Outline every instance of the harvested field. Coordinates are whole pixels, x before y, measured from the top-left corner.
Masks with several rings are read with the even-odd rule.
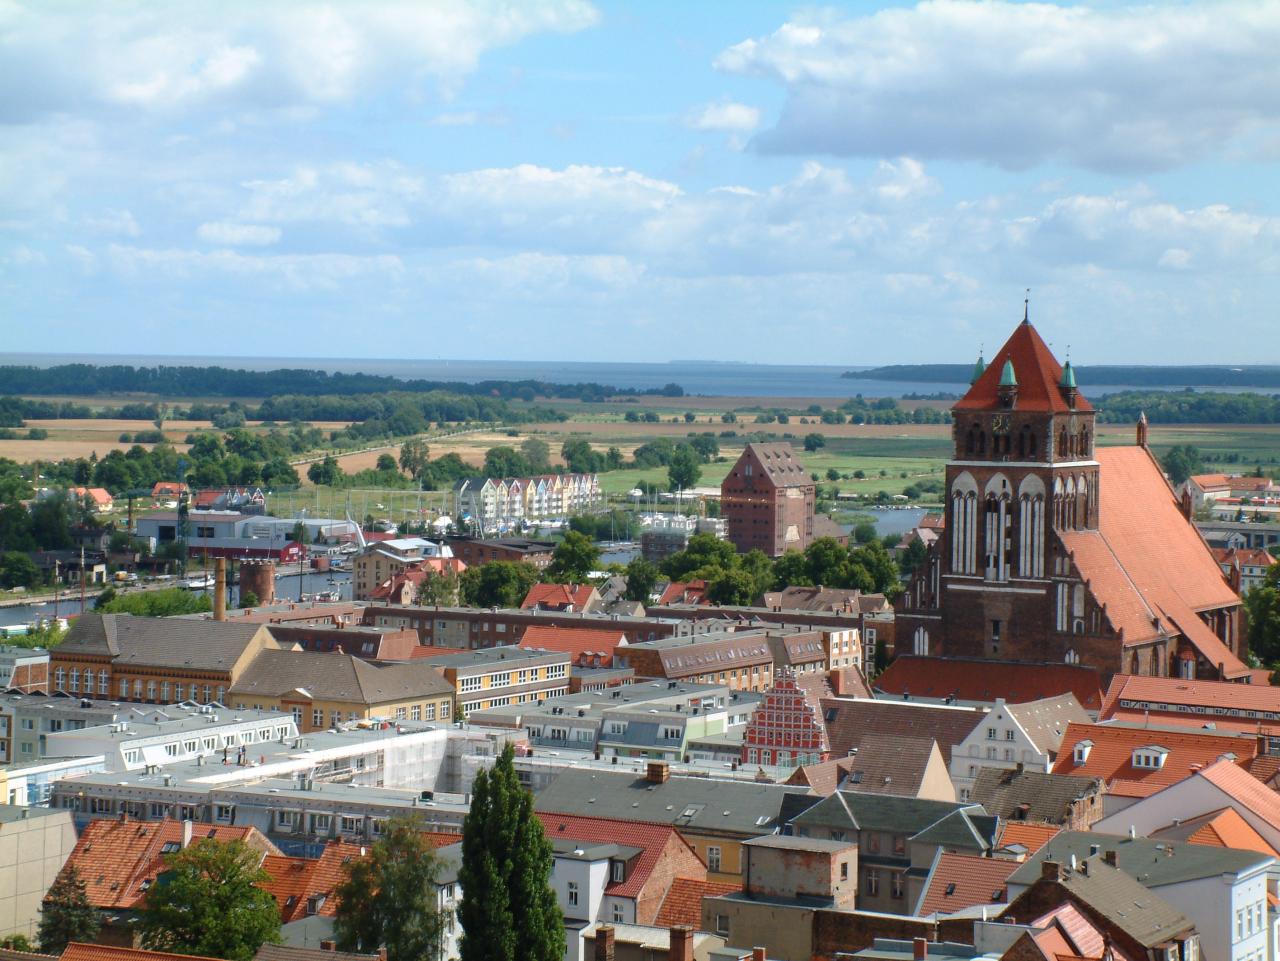
[[[105,436],[98,440],[51,438],[42,441],[22,440],[0,440],[0,457],[8,458],[20,463],[30,463],[35,461],[50,462],[68,459],[87,458],[95,452],[100,459],[113,449],[124,446],[117,443],[114,439]],[[188,448],[186,444],[174,444],[177,450],[184,451]],[[143,444],[144,448],[149,449],[155,445]]]

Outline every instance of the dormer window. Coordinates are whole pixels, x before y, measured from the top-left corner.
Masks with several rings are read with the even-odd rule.
[[[1082,740],[1075,745],[1073,753],[1073,763],[1078,766],[1086,763],[1094,745],[1091,740]]]
[[[1162,768],[1167,758],[1168,750],[1156,745],[1150,745],[1133,750],[1132,763],[1135,768],[1150,770],[1158,770]]]
[[[619,860],[611,860],[611,879],[612,883],[622,883],[626,877],[626,862]]]

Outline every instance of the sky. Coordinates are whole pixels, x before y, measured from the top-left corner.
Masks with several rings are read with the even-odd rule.
[[[0,351],[242,356],[664,361],[689,358],[800,364],[967,362],[998,347],[1021,317],[1028,287],[1031,317],[1056,351],[1079,363],[1280,363],[1280,0],[1087,5],[937,0],[916,4],[544,0],[153,3],[0,0]]]

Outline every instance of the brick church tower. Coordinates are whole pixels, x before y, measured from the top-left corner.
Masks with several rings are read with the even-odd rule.
[[[1138,446],[1095,449],[1095,410],[1078,390],[1072,365],[1060,366],[1023,311],[1025,317],[987,366],[980,358],[968,393],[953,407],[953,455],[946,469],[945,529],[897,605],[897,652],[1011,660],[1086,663],[1105,671],[1245,679],[1238,637],[1238,598],[1224,582],[1200,536],[1184,515],[1142,436]]]

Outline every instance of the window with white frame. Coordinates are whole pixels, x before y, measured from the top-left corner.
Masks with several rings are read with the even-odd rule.
[[[708,846],[707,851],[707,867],[709,871],[720,872],[722,863],[722,849],[718,846]]]

